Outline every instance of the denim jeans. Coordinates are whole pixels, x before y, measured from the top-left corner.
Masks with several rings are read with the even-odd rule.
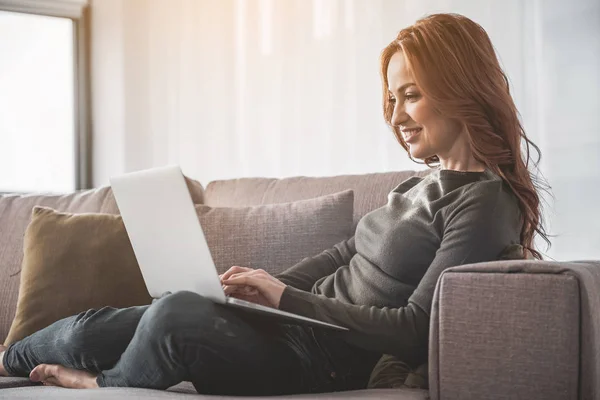
[[[151,305],[118,309],[107,307],[97,310],[91,310],[61,320],[10,346],[5,353],[4,366],[8,373],[14,376],[27,376],[35,366],[42,363],[57,364],[98,374],[97,382],[100,387],[136,387],[165,389],[182,381],[191,381],[200,394],[267,395],[324,392],[365,388],[370,374],[380,355],[359,349],[344,342],[339,333],[331,330],[279,323],[274,320],[218,304],[192,292],[177,292],[161,298]]]

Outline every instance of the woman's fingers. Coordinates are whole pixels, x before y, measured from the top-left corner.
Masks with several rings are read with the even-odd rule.
[[[231,275],[228,279],[223,279],[223,284],[225,285],[248,286],[253,287],[260,291],[268,281],[269,275],[264,273],[259,270],[252,270],[252,271],[235,274]]]
[[[221,283],[228,280],[249,274],[255,276],[259,276],[263,277],[271,276],[267,272],[262,269],[255,269],[246,267],[234,266],[230,268],[230,269],[220,276]]]
[[[241,267],[235,266],[233,266],[226,271],[226,272],[221,275],[221,279],[222,281],[229,278],[232,274],[242,272]]]
[[[223,285],[223,289],[226,295],[229,295],[235,293],[239,293],[245,295],[253,295],[258,294],[259,291],[255,288],[250,286],[244,285]]]
[[[250,284],[249,279],[249,274],[234,274],[227,279],[223,279],[223,282],[227,285],[248,285]]]
[[[254,295],[259,293],[259,292],[256,288],[249,286],[245,286],[243,290],[241,292],[246,295]]]
[[[220,276],[221,281],[223,281],[227,279],[232,275],[238,273],[244,272],[248,272],[253,270],[252,268],[237,266],[233,266]]]
[[[235,286],[224,285],[223,288],[223,290],[226,296],[230,295],[236,292],[237,292],[238,288]]]

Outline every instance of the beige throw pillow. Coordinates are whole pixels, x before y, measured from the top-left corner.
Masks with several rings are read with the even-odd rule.
[[[59,213],[49,208],[34,207],[32,219],[26,230],[24,242],[24,252],[16,314],[4,345],[11,344],[60,319],[88,309],[106,306],[121,307],[147,304],[151,302],[120,216],[107,214],[81,214]]]
[[[5,344],[13,343],[58,320],[85,310],[106,306],[125,307],[150,303],[151,299],[147,291],[124,226],[120,216],[105,214],[80,214],[60,213],[48,208],[35,207],[25,235],[23,260],[17,310]],[[221,273],[233,265],[238,265],[264,268],[274,274],[351,236],[353,205],[353,191],[349,191],[297,202],[238,208],[214,208],[196,204],[196,210],[203,227],[214,261]]]

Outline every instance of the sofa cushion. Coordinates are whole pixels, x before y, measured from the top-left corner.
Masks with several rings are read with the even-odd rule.
[[[350,189],[342,192],[310,199],[286,203],[233,208],[201,206],[196,207],[217,269],[221,274],[234,265],[265,269],[272,274],[281,272],[307,257],[313,256],[352,236],[353,193]]]
[[[16,314],[5,343],[9,345],[63,318],[90,309],[97,309],[107,305],[120,308],[147,304],[151,302],[123,223],[120,216],[96,213],[74,214],[57,212],[51,209],[36,206],[33,211],[33,218],[26,231],[24,242],[24,253]]]
[[[20,195],[16,194],[0,195],[0,343],[6,337],[12,321],[15,314],[20,276],[20,271],[23,255],[23,239],[26,228],[30,221],[33,207],[37,205],[50,207],[56,210],[75,213],[90,212],[118,214],[118,209],[110,187],[103,187],[96,189],[80,191],[69,194],[36,194]],[[204,192],[200,183],[194,180],[185,178],[194,203],[202,203]]]
[[[362,216],[369,212],[386,204],[389,192],[403,181],[413,176],[424,176],[432,172],[428,169],[421,171],[407,171],[365,174],[357,175],[344,175],[329,177],[294,177],[281,179],[267,178],[247,178],[213,181],[208,184],[205,193],[205,205],[215,206],[232,207],[287,202],[311,198],[350,189],[354,190],[354,214],[353,219],[355,227]]]
[[[121,400],[125,399],[138,400],[167,399],[228,400],[239,400],[240,397],[230,396],[204,395],[183,393],[172,390],[164,391],[148,389],[128,388],[110,388],[78,390],[41,386],[7,389],[0,391],[0,397],[4,396],[8,399],[21,400],[35,400],[39,399],[54,400],[82,399],[91,400]],[[372,389],[368,390],[360,390],[328,393],[259,397],[251,397],[256,400],[260,399],[269,400],[273,399],[282,400],[311,400],[315,399],[324,400],[363,400],[367,399],[376,400],[425,400],[429,398],[426,390],[412,389]]]
[[[41,383],[35,382],[30,381],[29,378],[17,377],[8,377],[0,376],[0,389],[14,388],[18,387],[35,386],[42,385]],[[0,399],[2,396],[0,393]]]

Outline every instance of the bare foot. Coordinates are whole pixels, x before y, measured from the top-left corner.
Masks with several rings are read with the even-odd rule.
[[[85,371],[67,368],[60,365],[46,364],[40,364],[33,369],[30,374],[30,380],[36,382],[41,382],[45,385],[50,386],[58,386],[67,388],[86,389],[98,388],[95,375]]]
[[[0,376],[8,376],[8,374],[4,368],[3,363],[3,361],[4,353],[7,348],[6,346],[0,345]]]

